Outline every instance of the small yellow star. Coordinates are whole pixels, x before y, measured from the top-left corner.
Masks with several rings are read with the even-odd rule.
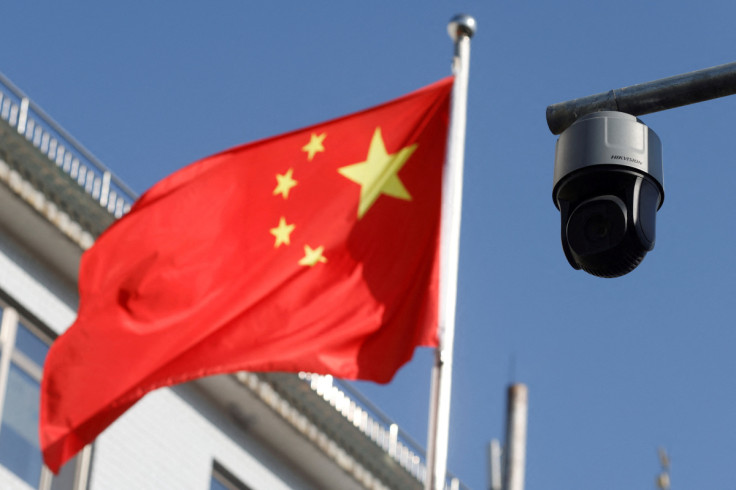
[[[296,186],[298,182],[292,178],[293,170],[291,167],[284,175],[277,174],[276,177],[277,181],[277,185],[273,192],[273,195],[281,194],[284,199],[287,199],[289,192],[292,187]]]
[[[326,136],[326,132],[319,135],[312,133],[310,139],[309,143],[304,146],[301,150],[308,153],[308,160],[312,161],[316,153],[325,151],[323,144],[322,144]]]
[[[381,133],[381,128],[377,127],[374,132],[365,161],[339,168],[338,172],[350,180],[361,185],[360,200],[358,210],[358,219],[362,218],[382,193],[392,197],[405,200],[411,200],[411,196],[397,174],[419,145],[415,144],[403,148],[392,154],[387,153]]]
[[[312,249],[309,245],[304,245],[305,256],[298,261],[299,265],[308,266],[312,267],[318,263],[326,263],[327,259],[322,255],[324,251],[324,247],[319,245],[316,249]]]
[[[296,225],[292,224],[287,224],[285,218],[281,216],[278,226],[270,229],[270,233],[275,236],[275,242],[274,247],[278,248],[281,244],[290,245],[290,235],[293,231]]]

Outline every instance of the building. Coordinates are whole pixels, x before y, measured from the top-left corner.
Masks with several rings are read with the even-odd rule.
[[[288,489],[421,488],[426,470],[421,449],[354,389],[328,376],[248,373],[214,377],[149,393],[55,476],[42,464],[38,441],[39,384],[47,347],[74,320],[77,301],[77,268],[82,253],[106,227],[130,208],[136,195],[5,78],[0,75],[0,489],[78,490],[83,489]],[[459,481],[449,475],[447,486],[460,489]]]

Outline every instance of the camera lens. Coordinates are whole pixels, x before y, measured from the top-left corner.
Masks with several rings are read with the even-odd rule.
[[[609,234],[611,222],[607,217],[600,214],[596,214],[589,218],[584,226],[586,238],[590,241],[599,241],[606,238]]]
[[[572,212],[567,225],[567,236],[570,247],[574,253],[580,256],[584,256],[601,253],[617,246],[624,238],[626,231],[627,220],[626,206],[620,198],[611,195],[607,195],[594,198],[583,202]]]

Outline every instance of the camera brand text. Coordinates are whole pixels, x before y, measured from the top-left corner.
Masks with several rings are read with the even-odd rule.
[[[610,156],[611,160],[622,160],[628,162],[634,163],[638,165],[642,165],[641,161],[635,158],[621,155],[616,155],[614,154]]]

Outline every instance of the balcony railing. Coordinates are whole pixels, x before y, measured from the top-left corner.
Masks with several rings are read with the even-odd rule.
[[[114,217],[119,218],[129,210],[136,198],[136,194],[114,175],[87,150],[57,124],[6,78],[0,74],[0,118],[5,121],[74,181]]]
[[[309,383],[310,387],[328,403],[345,417],[367,437],[379,446],[393,459],[420,482],[425,482],[427,469],[424,449],[402,430],[386,415],[359,392],[347,383],[328,375],[319,375],[301,372],[299,377]],[[458,478],[448,472],[445,488],[449,490],[467,489]]]

